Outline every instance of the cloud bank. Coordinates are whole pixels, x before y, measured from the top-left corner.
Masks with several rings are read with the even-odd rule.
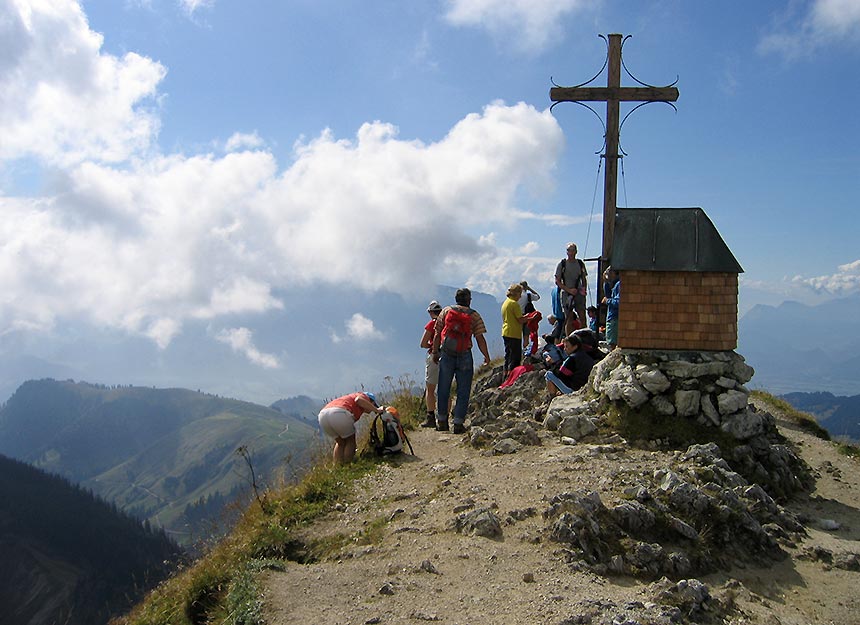
[[[807,287],[818,293],[841,296],[860,292],[860,259],[837,267],[838,271],[830,275],[807,278],[797,276],[792,279],[792,283]]]
[[[563,143],[562,130],[550,114],[527,105],[495,102],[457,122],[437,143],[400,139],[397,127],[380,121],[362,124],[354,137],[342,138],[325,129],[311,140],[296,142],[291,162],[280,165],[257,134],[235,133],[225,144],[228,154],[160,154],[156,150],[158,85],[167,72],[158,62],[131,53],[119,58],[101,51],[102,38],[91,31],[78,4],[69,0],[39,3],[17,0],[0,7],[0,64],[0,166],[31,158],[57,172],[50,195],[27,197],[7,191],[0,194],[0,326],[6,332],[47,330],[60,319],[75,319],[148,337],[165,348],[190,320],[210,320],[236,314],[261,313],[283,306],[273,293],[292,286],[319,283],[348,284],[353,288],[415,294],[425,292],[454,267],[479,272],[479,261],[492,262],[493,247],[472,232],[512,226],[520,219],[536,217],[517,208],[515,197],[527,185],[540,192],[552,187],[551,173]],[[219,338],[265,367],[276,361],[256,351],[248,334],[233,328]],[[346,333],[358,339],[378,331],[354,317]]]

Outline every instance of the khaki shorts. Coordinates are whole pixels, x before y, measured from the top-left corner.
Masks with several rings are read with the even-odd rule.
[[[330,408],[325,408],[319,413],[318,420],[323,432],[330,437],[335,438],[348,438],[356,434],[355,427],[355,420],[351,412],[343,408],[335,407]]]
[[[437,385],[439,376],[439,364],[433,361],[433,355],[428,353],[425,364],[425,384]]]

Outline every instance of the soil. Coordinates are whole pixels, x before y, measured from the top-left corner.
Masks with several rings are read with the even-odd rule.
[[[628,614],[641,608],[641,617],[617,623],[650,623],[644,610],[656,600],[651,581],[619,576],[606,577],[572,568],[559,553],[559,545],[549,540],[542,514],[554,494],[581,489],[597,491],[606,506],[616,505],[637,477],[667,467],[677,452],[638,450],[623,443],[566,445],[542,429],[542,446],[528,446],[513,454],[495,455],[469,446],[467,436],[420,430],[408,433],[417,455],[403,454],[381,465],[380,470],[362,481],[353,498],[306,530],[304,540],[333,535],[365,535],[329,559],[308,564],[287,563],[285,570],[263,573],[265,618],[270,625],[321,623],[335,625],[433,621],[450,624],[599,623],[615,610]],[[813,437],[776,414],[779,429],[814,472],[816,489],[783,505],[801,518],[808,532],[801,542],[784,548],[789,558],[764,568],[737,561],[734,569],[700,577],[723,608],[704,618],[709,623],[780,625],[854,625],[860,622],[860,572],[839,568],[809,553],[860,554],[860,485],[857,460],[838,453],[836,444]],[[503,520],[503,536],[492,538],[459,534],[451,523],[461,512],[489,507]]]

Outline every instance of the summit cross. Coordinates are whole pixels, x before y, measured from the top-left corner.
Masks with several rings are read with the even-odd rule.
[[[598,272],[598,289],[601,285],[603,270],[611,260],[617,195],[617,182],[619,139],[619,105],[621,101],[652,102],[675,102],[679,96],[678,88],[672,86],[662,87],[622,87],[620,83],[621,76],[622,34],[609,34],[608,39],[608,66],[606,87],[555,87],[550,90],[550,98],[554,103],[565,102],[606,101],[605,165],[602,250]],[[596,296],[599,302],[601,295],[599,290]]]

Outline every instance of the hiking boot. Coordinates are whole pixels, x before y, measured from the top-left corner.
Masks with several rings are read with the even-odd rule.
[[[427,413],[425,421],[421,423],[421,427],[428,428],[436,428],[436,419],[434,413]]]
[[[449,425],[447,421],[445,422],[437,422],[435,423],[435,427],[436,431],[449,431]]]
[[[463,434],[467,431],[464,425],[455,423],[453,426],[453,430],[452,430],[454,434]]]

